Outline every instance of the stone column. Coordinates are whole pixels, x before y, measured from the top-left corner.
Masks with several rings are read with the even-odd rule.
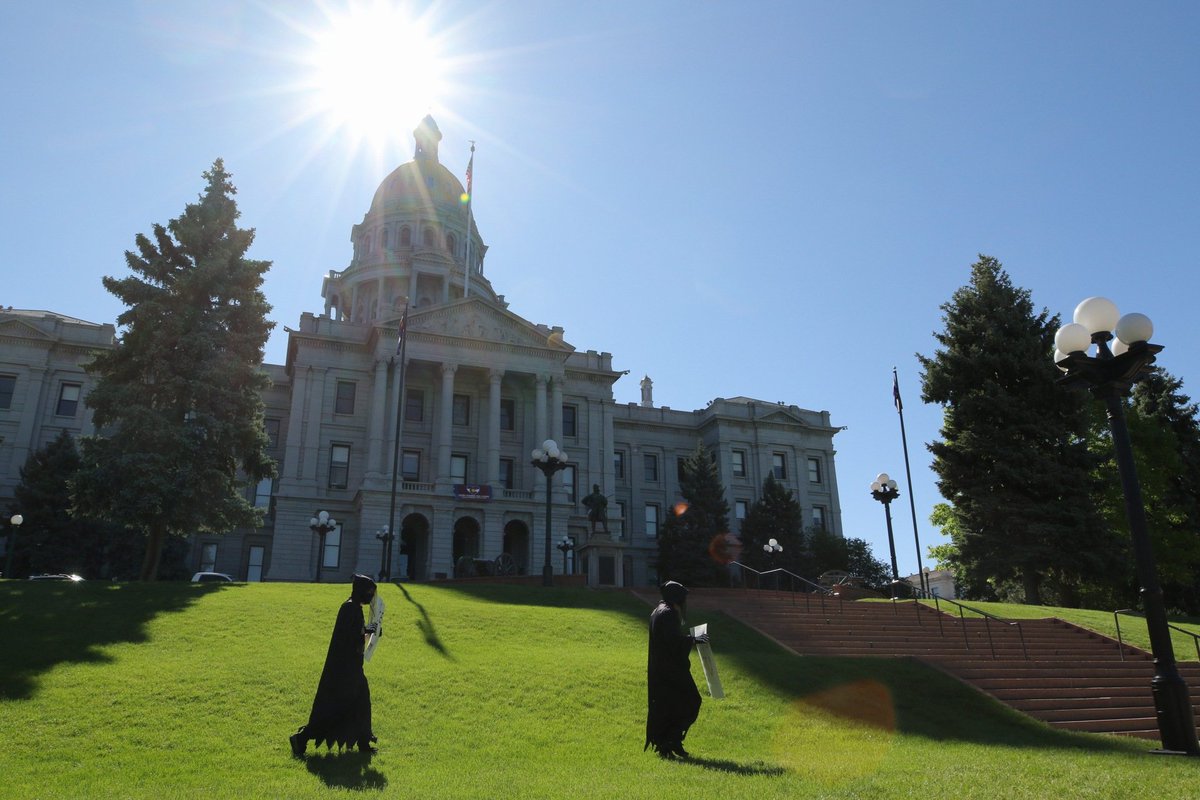
[[[437,483],[444,486],[448,484],[450,473],[450,465],[452,442],[452,427],[454,378],[457,367],[455,364],[442,364],[441,410],[438,423],[437,450],[438,454],[437,475]]]
[[[387,414],[386,400],[387,390],[387,377],[388,359],[378,359],[375,364],[375,370],[373,384],[373,396],[369,418],[368,451],[366,470],[366,478],[377,477],[388,470],[384,467],[384,455],[387,451],[384,440],[384,427]]]
[[[308,403],[307,393],[311,367],[295,369],[291,388],[290,411],[283,468],[280,474],[280,478],[302,479],[302,458],[303,454],[304,410]]]
[[[377,279],[377,287],[376,310],[375,319],[383,319],[385,308],[385,280],[382,276]]]
[[[541,448],[543,442],[548,438],[547,415],[547,387],[548,377],[539,373],[535,378],[535,394],[534,407],[535,411],[534,442],[528,449],[530,451]],[[534,468],[530,467],[533,483],[534,497],[544,502],[545,498],[545,480],[541,473]]]
[[[37,449],[34,445],[34,431],[40,428],[43,416],[43,406],[46,401],[46,389],[48,385],[46,377],[47,368],[40,366],[30,368],[24,377],[28,384],[25,391],[24,408],[20,416],[16,439],[12,444],[14,450],[11,463],[15,468],[24,465],[30,453]],[[81,389],[79,406],[83,406],[83,393]],[[14,471],[14,477],[18,474]]]
[[[486,471],[487,481],[494,489],[498,486],[500,478],[499,460],[500,454],[500,418],[502,382],[504,370],[489,370],[489,400],[487,434],[487,467]]]
[[[551,403],[550,412],[552,423],[550,436],[563,448],[563,416],[562,412],[563,400],[563,378],[556,376],[553,380],[551,391]]]

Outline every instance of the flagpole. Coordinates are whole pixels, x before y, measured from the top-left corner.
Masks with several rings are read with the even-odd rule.
[[[402,418],[405,393],[404,386],[405,381],[408,304],[407,302],[400,324],[398,338],[399,376],[396,403],[396,412],[394,432],[393,467],[392,471],[388,531],[389,537],[386,541],[386,571],[385,580],[391,581],[393,557],[393,542],[399,537],[395,525],[401,434]]]
[[[466,201],[467,232],[466,253],[464,273],[464,298],[469,295],[469,286],[471,271],[471,253],[473,220],[472,215],[473,187],[473,160],[475,149],[475,143],[471,140],[471,154],[466,174],[467,183],[466,187],[467,203]]]
[[[927,578],[924,573],[922,562],[913,489],[903,413],[903,407],[898,386],[898,376],[896,367],[893,367],[893,391],[894,403],[898,412],[900,423],[908,489],[916,549],[919,583],[922,593],[928,597],[929,593]]]

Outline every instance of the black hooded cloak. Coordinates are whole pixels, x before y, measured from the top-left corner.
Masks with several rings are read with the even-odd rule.
[[[340,606],[308,722],[293,738],[293,749],[299,736],[301,747],[309,738],[319,745],[346,747],[356,745],[365,752],[375,738],[372,730],[370,690],[363,669],[365,634],[363,606],[371,601],[376,591],[376,583],[367,576],[355,575],[351,597]]]
[[[648,708],[644,750],[652,745],[659,754],[667,757],[684,754],[682,743],[690,727],[697,719],[701,704],[701,697],[690,671],[689,656],[695,638],[684,632],[682,611],[688,590],[677,582],[671,581],[661,587],[663,599],[650,616],[647,676]]]

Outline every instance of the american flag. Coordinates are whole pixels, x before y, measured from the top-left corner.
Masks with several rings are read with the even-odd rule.
[[[474,152],[474,148],[472,145],[471,156],[466,171],[466,194],[470,197],[472,190],[473,159]]]
[[[898,386],[898,377],[896,372],[894,369],[893,376],[893,394],[894,404],[898,412],[902,410],[902,403],[900,393]]]

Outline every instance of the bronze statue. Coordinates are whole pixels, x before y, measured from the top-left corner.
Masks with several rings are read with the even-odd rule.
[[[597,522],[599,523],[604,533],[610,533],[607,524],[607,497],[601,492],[598,484],[594,484],[592,493],[582,499],[582,503],[588,510],[588,517],[591,528],[591,533],[595,534]]]

